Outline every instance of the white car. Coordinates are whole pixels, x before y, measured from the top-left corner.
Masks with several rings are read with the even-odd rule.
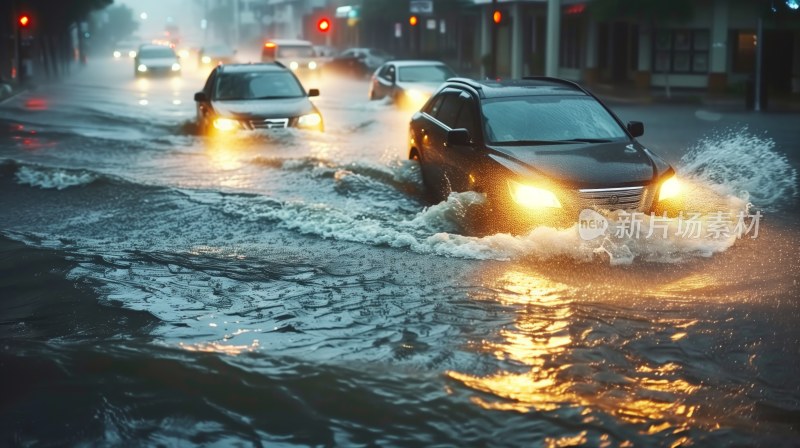
[[[287,39],[276,39],[265,42],[262,51],[262,62],[278,62],[291,70],[300,78],[307,78],[312,75],[318,75],[321,68],[321,62],[311,42],[303,40]]]
[[[180,75],[182,68],[178,56],[170,46],[154,45],[141,45],[134,60],[134,77],[155,76]]]
[[[388,62],[376,70],[371,79],[369,94],[370,100],[376,100],[388,97],[392,99],[398,106],[416,109],[422,106],[439,87],[448,79],[457,76],[444,62],[427,60],[398,60]]]

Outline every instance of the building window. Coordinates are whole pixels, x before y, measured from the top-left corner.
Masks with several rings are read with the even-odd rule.
[[[733,72],[738,73],[752,73],[755,67],[755,63],[757,43],[757,37],[755,32],[749,31],[735,31],[733,40],[735,44],[733,55]]]
[[[573,18],[565,18],[562,23],[561,28],[560,59],[560,67],[576,69],[582,67],[581,60],[582,51],[581,39],[582,35],[581,31],[580,20]]]
[[[658,30],[654,44],[653,72],[658,73],[707,73],[709,69],[709,31],[704,29],[678,29],[676,30]]]

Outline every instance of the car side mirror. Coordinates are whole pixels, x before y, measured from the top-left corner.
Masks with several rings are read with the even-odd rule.
[[[471,144],[471,139],[468,130],[463,128],[449,130],[446,139],[446,146],[450,147],[453,146],[463,146]]]
[[[634,137],[638,137],[644,135],[644,126],[642,122],[636,121],[629,121],[626,126],[629,133]]]
[[[311,89],[309,89],[308,94],[309,97],[317,97],[321,94],[320,93],[319,89],[313,88]]]
[[[208,101],[208,98],[205,92],[198,92],[194,94],[194,101],[197,102],[204,102]]]

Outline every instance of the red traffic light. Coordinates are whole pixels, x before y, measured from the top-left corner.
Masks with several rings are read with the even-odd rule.
[[[22,27],[27,27],[30,23],[30,17],[26,15],[22,15],[19,19],[19,25]]]
[[[409,24],[412,26],[416,26],[418,22],[418,20],[417,16],[413,15],[409,17]]]
[[[503,20],[503,14],[500,10],[496,10],[493,12],[492,19],[495,25],[496,24],[500,24]]]
[[[326,18],[323,18],[318,21],[317,26],[318,30],[321,32],[327,32],[331,29],[331,25],[330,21]]]

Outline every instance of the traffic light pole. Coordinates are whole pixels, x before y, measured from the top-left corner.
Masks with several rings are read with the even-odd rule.
[[[494,22],[493,14],[496,10],[497,12],[498,0],[492,0],[490,12],[488,18],[491,28],[490,63],[489,74],[489,78],[493,79],[497,79],[497,55],[498,47],[497,49],[498,39],[498,24]]]

